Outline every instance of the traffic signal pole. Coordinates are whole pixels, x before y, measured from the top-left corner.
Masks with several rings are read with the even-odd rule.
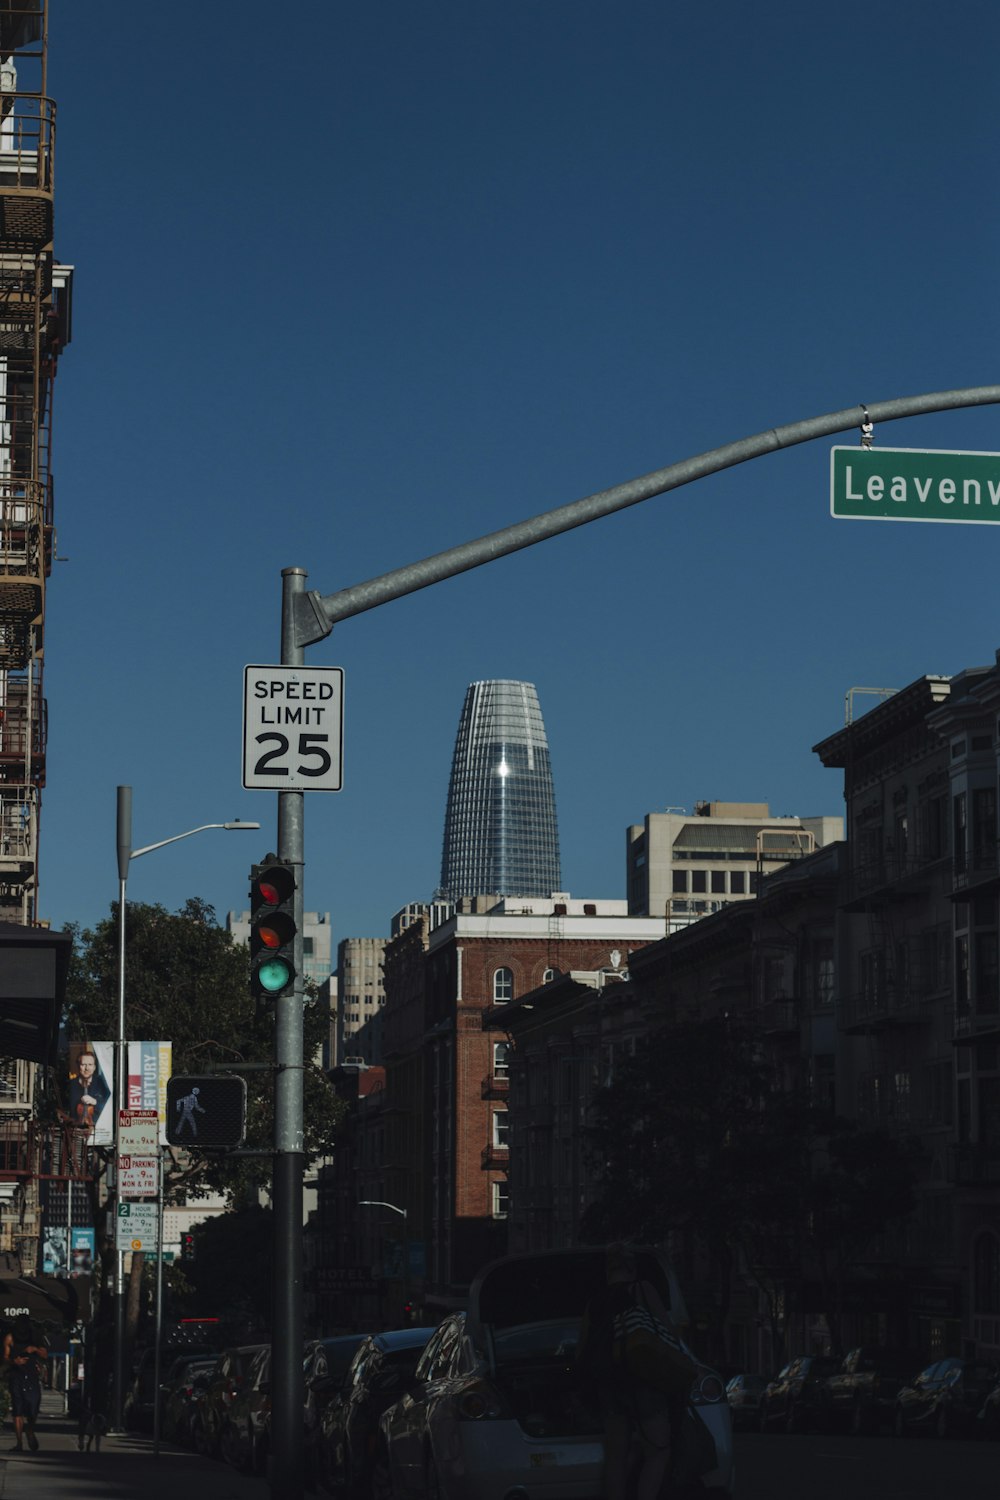
[[[741,463],[819,438],[858,429],[863,422],[875,424],[917,415],[1000,402],[1000,384],[932,393],[857,406],[773,428],[725,445],[568,504],[328,596],[302,592],[295,605],[296,640],[302,647],[323,639],[336,623],[425,587]]]
[[[1000,403],[1000,384],[938,392],[861,405],[771,429],[703,453],[328,596],[305,591],[305,570],[291,567],[282,571],[281,664],[304,666],[304,648],[325,638],[337,622],[737,464],[815,439],[915,415]],[[304,1475],[302,1444],[303,1373],[302,1278],[303,1078],[302,943],[304,850],[303,792],[278,792],[278,855],[296,867],[296,974],[294,994],[276,1000],[274,1167],[275,1265],[276,1283],[272,1337],[272,1500],[302,1500]]]
[[[275,1245],[275,1286],[272,1328],[271,1418],[272,1430],[271,1494],[278,1500],[301,1500],[304,1483],[302,1432],[304,1396],[302,1251],[303,1183],[305,1165],[303,1095],[304,1047],[303,935],[304,795],[301,791],[278,792],[277,857],[294,866],[296,878],[293,912],[296,930],[293,953],[295,975],[292,993],[280,995],[275,1002],[275,1057],[273,1197]],[[295,641],[295,605],[304,588],[306,573],[300,568],[283,569],[281,665],[303,666],[304,648]]]

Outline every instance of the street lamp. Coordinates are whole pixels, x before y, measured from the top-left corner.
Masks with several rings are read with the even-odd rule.
[[[407,1210],[390,1203],[383,1200],[358,1200],[358,1206],[384,1206],[402,1215],[405,1221],[407,1218]]]
[[[125,1084],[126,1073],[125,1008],[126,890],[130,860],[209,829],[236,830],[259,830],[259,822],[237,821],[205,824],[138,849],[132,849],[132,787],[119,785],[117,789],[117,846],[119,881],[118,922],[118,1004],[115,1063],[114,1155],[117,1175],[120,1152],[119,1120],[121,1111],[126,1107]],[[123,1431],[125,1319],[124,1251],[116,1251],[116,1307],[112,1431]],[[153,1382],[158,1395],[158,1368]]]
[[[401,1215],[404,1222],[403,1228],[402,1279],[405,1291],[409,1284],[409,1253],[408,1216],[406,1208],[400,1207],[384,1200],[358,1200],[358,1206],[380,1206],[385,1207]],[[380,1293],[379,1301],[381,1309],[383,1300]]]

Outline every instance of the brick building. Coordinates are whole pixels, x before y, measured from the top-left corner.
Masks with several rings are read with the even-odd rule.
[[[507,1246],[509,1136],[507,1102],[508,1043],[483,1031],[483,1012],[578,969],[625,973],[631,953],[665,934],[664,919],[628,916],[625,901],[583,901],[558,893],[547,899],[478,897],[461,901],[453,913],[427,911],[385,945],[384,1089],[377,1124],[382,1143],[378,1170],[368,1177],[368,1190],[355,1196],[381,1199],[407,1214],[384,1218],[384,1239],[397,1242],[402,1228],[406,1241],[383,1288],[387,1308],[401,1308],[408,1301],[433,1313],[460,1302],[476,1269]],[[351,1245],[360,1245],[362,1232],[355,1207]],[[363,1147],[357,1135],[351,1148],[356,1162],[363,1159]]]

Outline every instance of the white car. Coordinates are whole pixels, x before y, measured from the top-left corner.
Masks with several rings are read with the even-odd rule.
[[[600,1413],[574,1356],[585,1305],[606,1278],[603,1248],[510,1255],[483,1268],[470,1288],[468,1311],[447,1316],[428,1342],[406,1394],[381,1417],[372,1491],[377,1500],[591,1500],[600,1493],[604,1453]],[[722,1379],[713,1371],[699,1364],[686,1421],[703,1423],[714,1444],[715,1467],[701,1474],[702,1487],[717,1500],[731,1500],[735,1493],[731,1415]],[[683,1307],[672,1274],[654,1250],[639,1251],[639,1276],[669,1283],[675,1312]],[[656,1270],[643,1261],[656,1255]]]

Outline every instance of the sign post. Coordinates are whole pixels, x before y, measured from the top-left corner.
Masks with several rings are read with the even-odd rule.
[[[960,523],[1000,523],[1000,454],[988,452],[910,449],[886,449],[834,446],[831,451],[831,513],[835,518]]]

